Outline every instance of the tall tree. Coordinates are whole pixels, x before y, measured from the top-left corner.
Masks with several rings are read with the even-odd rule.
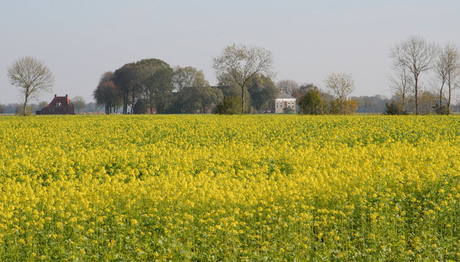
[[[337,99],[335,103],[337,102],[340,113],[346,113],[349,101],[348,102],[347,97],[353,92],[354,88],[354,81],[351,74],[340,73],[334,74],[329,75],[325,82],[326,86]]]
[[[108,73],[103,74],[97,87],[93,92],[93,96],[96,101],[97,105],[101,105],[105,107],[106,114],[109,114],[116,111],[116,110],[122,103],[123,97],[120,93],[124,91],[120,91],[113,81],[114,73],[110,72],[106,72]]]
[[[150,71],[148,77],[143,80],[144,86],[144,94],[146,94],[145,98],[147,99],[150,108],[156,107],[158,113],[165,113],[168,107],[171,105],[173,94],[172,92],[174,88],[172,80],[174,73],[173,69],[165,63],[167,65],[155,69],[155,70]]]
[[[213,68],[215,69],[218,80],[226,85],[236,84],[241,90],[241,113],[244,114],[245,97],[248,83],[253,76],[259,73],[265,74],[266,76],[270,76],[273,74],[271,70],[273,61],[271,52],[259,47],[246,46],[234,44],[226,47],[221,55],[213,59]]]
[[[407,112],[407,106],[409,97],[411,94],[411,89],[413,86],[413,81],[411,75],[409,75],[408,70],[405,66],[398,64],[394,67],[396,76],[390,76],[390,80],[392,84],[392,87],[395,93],[396,100],[394,105],[398,107],[398,112],[405,113]]]
[[[395,69],[400,69],[405,68],[412,74],[414,95],[415,101],[415,111],[417,115],[419,113],[418,106],[419,84],[419,78],[421,73],[428,71],[431,67],[433,62],[436,57],[437,53],[437,49],[436,45],[427,43],[423,38],[415,36],[409,37],[409,39],[398,44],[393,48],[391,49],[390,56],[394,61]]]
[[[129,112],[134,113],[135,106],[139,100],[143,100],[139,103],[151,109],[155,106],[159,112],[164,112],[167,106],[171,101],[173,87],[172,83],[173,71],[169,64],[159,59],[144,59],[134,63],[129,63],[116,70],[113,77],[114,83],[120,91],[123,101],[123,113],[128,114],[128,107],[130,108]]]
[[[119,89],[123,102],[123,114],[128,114],[128,106],[136,103],[133,101],[132,97],[135,97],[137,84],[136,82],[137,78],[137,72],[134,63],[129,63],[116,70],[113,77],[113,82]]]
[[[16,60],[10,68],[8,68],[8,76],[12,85],[21,88],[21,92],[24,96],[24,101],[23,105],[22,110],[23,115],[26,115],[26,109],[28,101],[33,98],[37,98],[41,91],[50,91],[54,83],[54,77],[50,69],[45,66],[44,62],[32,57],[24,57]]]
[[[446,110],[446,113],[449,113],[451,108],[452,95],[452,91],[454,87],[454,83],[456,82],[460,75],[460,54],[455,44],[449,43],[440,51],[438,58],[435,65],[435,69],[436,75],[440,82],[439,95],[439,107],[442,108],[443,90],[444,86],[446,85],[448,90]]]
[[[137,87],[136,89],[139,93],[137,97],[135,96],[131,99],[136,99],[141,98],[149,109],[156,107],[158,113],[164,113],[171,101],[173,88],[172,79],[174,72],[168,63],[158,59],[144,59],[135,63],[134,66],[136,73],[133,82]]]

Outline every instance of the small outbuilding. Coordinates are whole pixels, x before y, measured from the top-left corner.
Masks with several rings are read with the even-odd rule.
[[[74,114],[74,106],[71,102],[68,96],[68,95],[63,96],[59,96],[55,95],[53,100],[50,102],[48,106],[41,109],[41,111],[37,111],[37,114],[47,115],[62,114]]]

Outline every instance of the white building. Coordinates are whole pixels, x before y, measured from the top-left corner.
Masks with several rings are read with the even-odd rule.
[[[284,108],[288,108],[292,109],[292,112],[296,112],[296,98],[293,97],[281,91],[280,92],[277,98],[273,100],[270,101],[270,109],[275,113],[285,113]]]

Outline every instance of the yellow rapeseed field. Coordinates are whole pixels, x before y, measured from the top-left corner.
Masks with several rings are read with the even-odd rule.
[[[154,261],[306,261],[331,260],[354,261],[460,261],[460,116],[325,116],[267,115],[229,116],[203,115],[197,116],[62,116],[0,117],[0,261]]]

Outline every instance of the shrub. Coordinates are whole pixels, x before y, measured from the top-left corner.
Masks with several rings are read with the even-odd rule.
[[[218,114],[240,114],[241,112],[241,101],[239,98],[232,96],[226,96],[228,97],[224,97],[223,101],[216,106],[215,113]]]

